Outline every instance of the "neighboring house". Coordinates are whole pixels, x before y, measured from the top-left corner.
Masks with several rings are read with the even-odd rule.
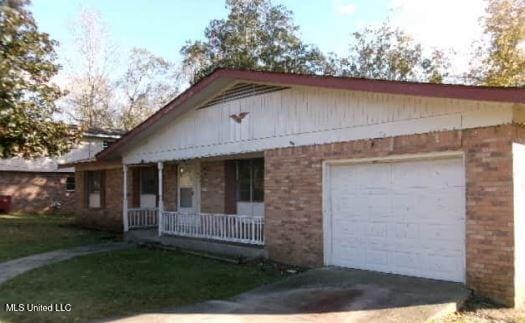
[[[525,88],[493,88],[383,81],[220,69],[200,81],[97,156],[97,161],[76,164],[77,187],[80,194],[78,216],[88,225],[126,231],[153,226],[162,236],[191,237],[194,245],[203,240],[253,246],[275,261],[304,266],[334,265],[464,283],[478,293],[509,305],[523,306],[525,298]]]
[[[11,204],[10,213],[46,213],[50,212],[67,213],[72,213],[76,206],[76,185],[74,173],[74,168],[60,168],[61,164],[74,162],[87,159],[93,159],[96,154],[108,146],[122,135],[123,131],[96,129],[92,128],[86,131],[80,143],[69,152],[61,157],[53,158],[45,157],[33,159],[26,159],[19,157],[4,159],[0,159],[0,195],[11,197]]]

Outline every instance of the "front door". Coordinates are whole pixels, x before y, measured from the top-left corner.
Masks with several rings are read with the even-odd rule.
[[[193,214],[199,212],[198,201],[198,185],[199,181],[198,170],[198,164],[183,164],[178,166],[178,210],[182,213]]]

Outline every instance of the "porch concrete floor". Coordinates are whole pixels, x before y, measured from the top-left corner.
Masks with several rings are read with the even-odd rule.
[[[244,244],[239,243],[218,241],[169,235],[158,236],[158,229],[139,229],[126,232],[125,236],[125,240],[131,242],[162,247],[172,247],[206,253],[233,258],[248,258],[246,259],[263,258],[266,256],[265,251],[263,246]]]
[[[119,322],[272,322],[424,322],[453,312],[470,296],[470,291],[462,284],[357,270],[336,268],[314,269],[279,282],[252,290],[228,300],[213,300],[185,307],[168,309],[155,313],[138,315],[119,320]]]

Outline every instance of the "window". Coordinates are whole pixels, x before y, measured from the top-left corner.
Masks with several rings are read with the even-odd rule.
[[[102,206],[101,202],[102,180],[102,172],[98,171],[88,171],[87,174],[87,190],[88,208],[99,208]]]
[[[192,208],[193,206],[193,189],[191,188],[181,187],[179,191],[180,193],[180,207],[183,208]]]
[[[88,174],[88,192],[91,193],[100,193],[101,187],[101,172],[99,171],[89,171]]]
[[[243,202],[260,202],[264,201],[264,159],[260,158],[261,159],[255,159],[241,160],[237,161],[237,200]]]
[[[103,149],[105,149],[109,147],[114,141],[108,140],[104,140],[103,143]]]
[[[157,170],[153,167],[145,167],[140,169],[140,183],[141,191],[140,189],[141,194],[149,194],[153,195],[157,194]]]
[[[75,176],[73,175],[71,176],[67,176],[66,179],[66,190],[69,191],[75,191]]]

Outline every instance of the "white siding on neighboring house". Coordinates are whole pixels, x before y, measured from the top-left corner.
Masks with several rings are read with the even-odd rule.
[[[12,158],[4,159],[0,159],[0,171],[10,171],[33,172],[73,172],[73,169],[58,169],[56,160],[48,157],[37,158],[33,159],[26,159],[19,157],[14,157]]]
[[[103,144],[104,140],[100,138],[88,138],[90,139],[85,139],[80,142],[77,147],[73,149],[65,155],[58,158],[58,161],[60,164],[74,162],[74,161],[85,160],[91,159],[95,157],[95,155],[103,149]]]
[[[174,160],[258,151],[279,147],[316,144],[437,131],[488,126],[513,122],[513,104],[382,94],[350,91],[309,88],[293,88],[286,90],[239,99],[191,111],[181,116],[171,124],[162,128],[139,143],[124,156],[124,163],[138,163],[142,161]],[[229,117],[242,112],[249,112],[240,124]]]
[[[93,138],[85,138],[73,149],[64,155],[56,158],[45,157],[32,159],[26,159],[19,157],[4,159],[0,159],[0,171],[12,171],[35,172],[74,172],[74,168],[58,168],[58,165],[66,163],[94,158],[96,154],[102,150],[104,139],[102,138]]]

